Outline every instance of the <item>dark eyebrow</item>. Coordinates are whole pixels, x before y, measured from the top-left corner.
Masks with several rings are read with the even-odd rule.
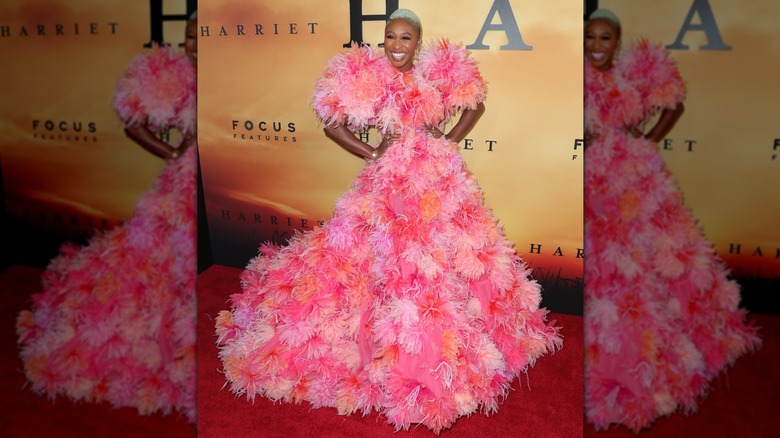
[[[410,32],[404,31],[399,34],[397,34],[401,36],[405,35],[414,36]],[[389,30],[386,30],[385,34],[393,34],[393,32]]]

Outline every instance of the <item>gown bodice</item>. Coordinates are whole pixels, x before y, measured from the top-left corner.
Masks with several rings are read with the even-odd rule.
[[[607,132],[621,132],[628,136],[627,126],[640,126],[661,109],[672,108],[684,100],[686,88],[674,61],[663,47],[650,44],[645,40],[640,40],[622,51],[613,67],[605,71],[598,70],[585,61],[585,95],[584,104],[585,132],[603,135]]]
[[[367,46],[354,46],[348,51],[333,58],[315,87],[313,105],[320,119],[328,126],[344,124],[355,133],[374,125],[383,133],[393,132],[414,133],[426,125],[439,125],[459,110],[476,107],[485,97],[485,84],[477,68],[477,63],[462,46],[440,40],[421,50],[416,64],[409,72],[402,72],[394,68],[383,53],[373,51]]]

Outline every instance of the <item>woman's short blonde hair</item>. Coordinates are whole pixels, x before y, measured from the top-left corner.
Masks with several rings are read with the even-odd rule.
[[[413,25],[417,29],[420,39],[422,36],[422,27],[421,22],[419,18],[412,10],[400,8],[393,12],[390,16],[387,21],[388,23],[396,19],[401,19],[405,20]]]
[[[610,22],[615,28],[618,38],[620,38],[621,32],[621,25],[620,21],[615,13],[608,9],[600,8],[593,11],[588,17],[588,22],[597,19],[602,19]]]

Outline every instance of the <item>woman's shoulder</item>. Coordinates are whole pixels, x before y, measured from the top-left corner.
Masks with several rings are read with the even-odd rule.
[[[445,37],[435,39],[423,44],[420,55],[428,54],[430,56],[438,54],[441,55],[449,53],[450,54],[468,56],[470,52],[461,42],[453,41]]]
[[[622,50],[619,57],[618,66],[620,70],[624,75],[635,78],[641,78],[659,72],[670,70],[677,70],[676,63],[667,49],[660,44],[651,42],[645,38],[641,38],[630,43],[627,47]]]
[[[420,52],[416,66],[422,76],[431,81],[440,85],[447,84],[455,85],[470,82],[482,82],[477,60],[472,56],[470,51],[460,43],[455,43],[443,38],[434,41],[425,46]]]
[[[659,44],[652,43],[645,39],[640,39],[629,47],[620,55],[619,68],[622,77],[633,87],[640,91],[643,101],[653,107],[659,107],[670,108],[683,101],[686,93],[686,85],[678,69],[676,61],[671,55],[669,51]]]
[[[319,118],[327,125],[342,124],[346,123],[352,130],[360,130],[369,125],[376,116],[375,104],[385,91],[384,84],[389,65],[384,55],[364,45],[353,44],[349,49],[334,56],[328,63],[325,70],[315,84],[312,99],[312,104]]]
[[[349,75],[359,74],[368,70],[375,70],[384,66],[385,56],[367,45],[353,42],[351,46],[346,50],[337,54],[331,58],[327,64],[325,74],[338,75],[346,74]]]
[[[184,76],[192,76],[194,72],[189,60],[185,54],[175,49],[169,45],[162,45],[154,44],[152,47],[136,55],[130,60],[126,69],[123,75],[146,75],[144,74],[156,75],[162,72],[174,73],[178,73]]]
[[[147,89],[152,93],[158,93],[167,90],[165,94],[170,94],[170,87],[176,88],[176,93],[188,92],[193,91],[196,86],[196,72],[186,54],[171,47],[154,45],[154,46],[134,56],[129,62],[118,81],[116,92],[121,93],[135,94]]]
[[[420,51],[417,63],[417,67],[430,76],[439,77],[454,73],[464,72],[477,68],[477,61],[471,56],[471,52],[464,47],[462,43],[452,42],[445,38],[441,38],[426,44]]]
[[[446,39],[440,39],[430,43],[420,52],[416,66],[419,76],[430,82],[443,93],[447,106],[453,106],[457,108],[473,108],[485,99],[486,93],[486,84],[479,70],[477,60],[472,56],[471,52],[460,43],[453,43]]]
[[[178,124],[177,117],[190,117],[190,113],[194,113],[194,96],[196,92],[197,82],[195,70],[187,56],[171,47],[155,45],[133,57],[117,82],[114,90],[113,105],[121,119],[127,123],[149,121],[155,126]],[[187,113],[178,116],[177,113]]]

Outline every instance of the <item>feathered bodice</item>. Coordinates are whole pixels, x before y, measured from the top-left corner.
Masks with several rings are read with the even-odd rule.
[[[640,41],[623,50],[614,66],[606,71],[597,70],[586,61],[585,66],[585,131],[592,133],[601,133],[612,130],[625,131],[625,126],[638,126],[649,118],[659,109],[672,108],[684,100],[686,88],[673,60],[664,48],[648,43],[645,39]]]
[[[196,105],[197,82],[195,70],[186,56],[170,47],[155,47],[134,57],[118,81],[115,89],[113,103],[115,110],[126,126],[133,124],[146,124],[153,132],[159,132],[171,127],[177,128],[184,135],[197,133]]]
[[[438,125],[459,110],[476,107],[485,97],[485,84],[477,68],[476,62],[463,47],[440,40],[421,50],[416,66],[408,72],[401,72],[394,68],[383,53],[374,51],[368,46],[359,47],[355,45],[348,51],[338,55],[330,61],[325,72],[316,84],[312,103],[317,114],[326,125],[332,126],[344,124],[352,131],[360,131],[375,125],[381,132],[411,132],[425,125]]]

